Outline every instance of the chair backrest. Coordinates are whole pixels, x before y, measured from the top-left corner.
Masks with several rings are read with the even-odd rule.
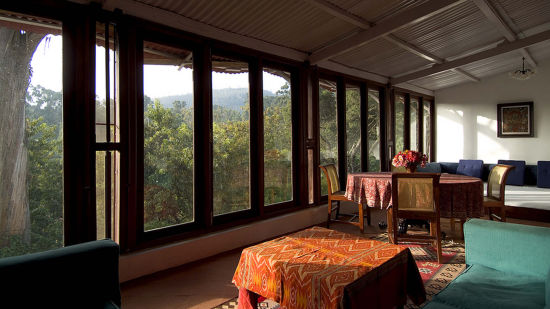
[[[490,197],[495,198],[501,201],[504,201],[505,187],[508,174],[515,166],[498,164],[494,166],[489,175],[487,189],[487,196]]]
[[[423,213],[439,213],[439,186],[440,174],[436,173],[396,173],[392,175],[392,205],[394,213],[398,213],[401,211],[417,211]]]
[[[329,194],[332,194],[336,192],[340,191],[338,172],[335,165],[333,164],[324,165],[320,166],[319,166],[324,173],[326,177],[327,181],[328,189]]]
[[[475,177],[482,178],[483,166],[483,161],[481,160],[459,160],[459,162],[456,173],[457,174]]]

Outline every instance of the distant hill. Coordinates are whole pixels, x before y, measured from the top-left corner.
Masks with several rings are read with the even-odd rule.
[[[213,92],[214,105],[220,106],[234,110],[240,111],[242,106],[247,102],[247,96],[248,88],[226,88],[224,89],[214,89]],[[191,106],[192,102],[192,94],[184,94],[180,95],[167,96],[158,98],[161,104],[166,107],[171,108],[174,101],[182,101],[186,102],[186,106]],[[274,94],[270,91],[264,90],[264,96],[274,96]]]

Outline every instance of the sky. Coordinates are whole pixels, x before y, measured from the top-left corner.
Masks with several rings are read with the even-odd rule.
[[[62,40],[61,36],[48,35],[49,40],[43,40],[38,47],[31,62],[33,73],[31,79],[31,84],[35,86],[40,85],[46,88],[57,91],[61,91],[62,87]],[[192,70],[184,68],[180,70],[175,66],[146,65],[144,68],[144,91],[147,96],[154,98],[165,96],[185,94],[192,93],[193,87]],[[213,75],[213,89],[234,88],[244,88],[248,87],[248,73],[235,74],[215,73]],[[104,47],[96,47],[96,93],[101,98],[105,98],[105,80],[97,78],[105,75]],[[264,72],[263,76],[264,84],[264,90],[268,90],[274,93],[286,82],[280,77]]]

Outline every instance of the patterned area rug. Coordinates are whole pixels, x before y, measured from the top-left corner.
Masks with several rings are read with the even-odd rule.
[[[436,251],[433,247],[415,244],[405,244],[411,251],[413,255],[425,286],[427,297],[427,303],[437,293],[442,290],[465,269],[464,243],[443,240],[442,244],[443,248],[443,264],[437,263]],[[238,304],[238,298],[237,297],[217,306],[211,309],[236,309]],[[275,302],[267,299],[258,304],[258,309],[275,309],[280,306]],[[382,241],[387,241],[387,235],[384,233],[369,238]],[[420,308],[410,302],[404,308]]]

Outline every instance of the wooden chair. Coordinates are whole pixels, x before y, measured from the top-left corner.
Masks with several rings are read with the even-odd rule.
[[[423,242],[431,243],[436,249],[439,264],[442,260],[441,235],[440,219],[439,196],[439,186],[440,174],[430,173],[394,173],[392,176],[392,206],[388,210],[387,214],[388,228],[388,236],[391,243],[396,244],[400,241]],[[430,226],[430,230],[429,234],[400,234],[398,230],[399,218],[406,219],[425,220],[429,222]]]
[[[489,217],[490,220],[497,219],[504,222],[506,221],[506,209],[504,204],[505,200],[505,192],[506,180],[509,173],[515,166],[498,164],[491,171],[488,179],[487,190],[487,194],[488,195],[484,196],[483,203],[484,208],[488,211]],[[500,216],[492,212],[495,209],[499,209]]]
[[[340,207],[340,202],[344,201],[356,203],[353,200],[346,198],[344,194],[345,192],[340,190],[339,180],[338,173],[334,164],[327,164],[329,165],[319,166],[323,172],[325,174],[328,186],[328,207],[327,228],[331,227],[330,226],[330,222],[339,222],[351,224],[359,227],[362,234],[364,231],[364,220],[363,205],[358,202],[358,222],[353,222],[354,216],[348,221],[344,220],[338,220]],[[367,205],[366,209],[367,215],[367,223],[370,227],[371,221],[370,208]],[[334,208],[332,207],[333,201],[337,201],[337,206]],[[335,219],[332,219],[332,213],[336,211]]]

